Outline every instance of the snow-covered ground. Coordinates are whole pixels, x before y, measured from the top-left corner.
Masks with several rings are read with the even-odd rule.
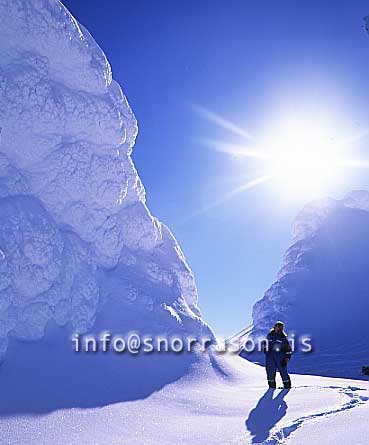
[[[62,409],[48,414],[5,417],[0,418],[1,444],[108,444],[167,445],[180,444],[267,444],[314,445],[330,444],[341,445],[367,445],[369,435],[369,382],[312,376],[293,375],[294,387],[290,390],[267,390],[264,369],[237,357],[217,357],[218,367],[213,367],[206,354],[192,369],[187,376],[172,384],[166,386],[146,399],[109,405],[104,407],[91,409]]]

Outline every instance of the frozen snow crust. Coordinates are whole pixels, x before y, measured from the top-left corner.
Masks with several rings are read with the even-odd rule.
[[[211,333],[203,321],[197,306],[197,291],[193,276],[177,243],[169,229],[151,215],[145,204],[145,192],[130,156],[137,132],[137,122],[119,85],[113,80],[110,66],[103,52],[88,33],[57,0],[0,0],[0,125],[1,129],[0,152],[0,359],[4,359],[10,340],[41,340],[49,323],[71,331],[86,332],[94,328],[97,317],[101,328],[109,329],[111,324],[129,329],[131,318],[146,320],[139,328],[169,330],[181,332]],[[115,307],[114,315],[107,309],[113,300]]]

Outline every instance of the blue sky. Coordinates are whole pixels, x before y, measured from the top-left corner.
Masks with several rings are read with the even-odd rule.
[[[204,118],[194,110],[194,105],[200,105],[235,123],[241,128],[259,137],[273,129],[272,123],[276,116],[290,115],[319,120],[322,114],[332,115],[338,131],[345,125],[352,133],[365,131],[369,125],[369,38],[364,30],[363,17],[369,14],[369,4],[364,1],[297,1],[197,0],[127,0],[118,2],[111,0],[65,0],[65,4],[79,21],[86,26],[108,56],[116,80],[121,84],[138,120],[139,133],[133,155],[136,166],[147,190],[147,203],[152,212],[170,227],[179,241],[195,274],[199,290],[200,307],[206,319],[220,335],[232,334],[250,322],[252,305],[272,283],[281,264],[283,253],[290,243],[291,225],[296,214],[306,201],[307,196],[289,196],[288,187],[293,188],[286,177],[287,188],[281,189],[272,184],[265,184],[243,192],[207,211],[201,210],[243,183],[256,178],[263,173],[259,164],[249,159],[238,160],[210,149],[201,142],[206,138],[241,143],[240,137]],[[321,193],[339,197],[351,188],[367,188],[369,184],[367,171],[350,172],[339,184],[327,188]],[[353,147],[365,157],[368,138],[363,138]]]

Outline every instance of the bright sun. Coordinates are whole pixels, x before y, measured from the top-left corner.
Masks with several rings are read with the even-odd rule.
[[[252,165],[257,165],[258,176],[246,182],[208,206],[205,210],[221,204],[238,193],[255,187],[266,182],[270,182],[287,196],[295,196],[299,198],[308,199],[335,189],[341,183],[348,170],[354,168],[369,168],[369,161],[355,160],[347,156],[354,142],[368,135],[367,130],[359,134],[349,135],[339,122],[325,121],[318,115],[315,120],[304,117],[289,116],[278,120],[274,125],[269,124],[268,131],[261,131],[263,138],[257,138],[235,124],[212,112],[199,106],[194,106],[195,111],[208,120],[223,128],[244,141],[240,144],[229,143],[223,141],[205,140],[206,145],[236,158],[253,160]]]
[[[261,145],[266,148],[260,148],[263,152],[268,176],[280,186],[290,193],[302,195],[323,192],[327,187],[336,185],[342,179],[344,162],[339,144],[333,139],[331,130],[319,124],[306,122],[302,123],[290,119],[271,131],[270,136]]]

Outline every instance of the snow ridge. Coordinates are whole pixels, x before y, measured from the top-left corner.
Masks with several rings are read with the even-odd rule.
[[[362,378],[361,367],[367,364],[369,346],[363,337],[369,305],[368,297],[369,287],[367,282],[369,258],[369,191],[353,191],[341,200],[326,199],[307,205],[296,218],[293,230],[293,244],[287,250],[276,280],[266,292],[262,299],[256,302],[253,308],[253,323],[252,336],[265,335],[277,319],[286,321],[288,332],[301,336],[307,335],[311,337],[314,350],[312,355],[303,354],[298,360],[290,362],[292,369],[299,372],[341,377]],[[342,326],[349,335],[341,333]]]
[[[158,320],[174,319],[178,330],[210,331],[202,320],[197,305],[197,291],[193,276],[177,243],[170,231],[150,213],[145,204],[145,191],[130,156],[137,133],[136,119],[119,85],[113,80],[110,66],[104,54],[85,28],[76,21],[58,0],[0,0],[2,23],[0,30],[0,290],[0,360],[4,355],[10,339],[34,340],[42,338],[49,321],[79,332],[85,332],[93,327],[101,308],[115,294],[121,301],[122,315],[132,303],[138,310],[155,312]],[[112,283],[120,285],[124,277],[125,287],[112,289]],[[129,275],[137,277],[129,282]]]

